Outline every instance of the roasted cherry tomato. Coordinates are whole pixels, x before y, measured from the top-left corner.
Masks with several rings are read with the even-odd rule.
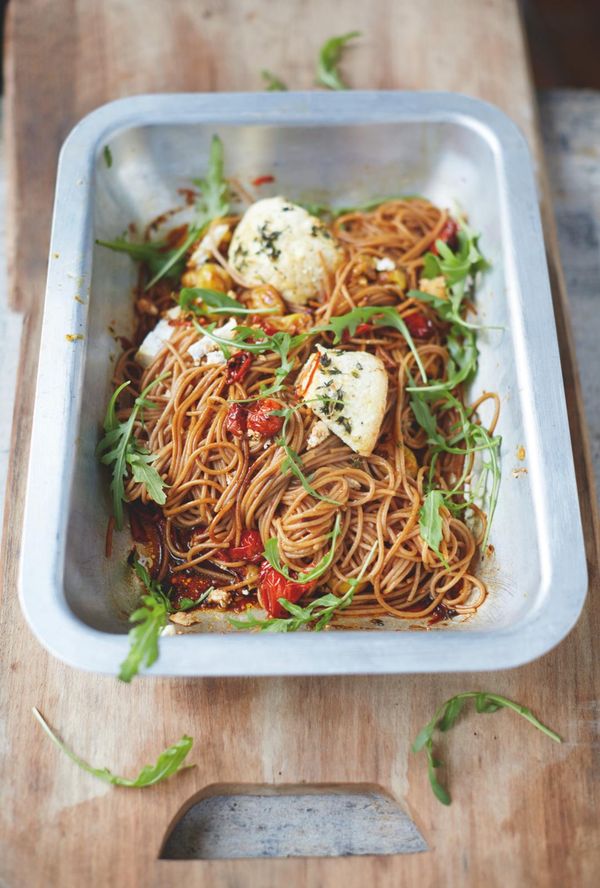
[[[278,599],[282,598],[295,603],[315,585],[311,583],[302,584],[289,580],[272,567],[268,562],[264,561],[260,571],[258,590],[258,598],[267,615],[273,617],[286,617],[290,615],[280,604]]]
[[[266,437],[270,437],[278,433],[281,429],[283,425],[283,417],[273,415],[273,411],[280,409],[280,405],[277,401],[267,398],[258,401],[249,407],[247,415],[247,428],[260,434]]]
[[[458,233],[458,224],[449,216],[447,220],[442,228],[436,240],[441,240],[445,243],[447,243],[450,249],[454,251],[458,245],[457,235]],[[431,248],[431,252],[435,255],[439,255],[435,241]]]
[[[403,319],[412,337],[420,339],[425,339],[430,337],[434,331],[434,327],[432,322],[427,316],[420,312],[416,311],[405,316]]]
[[[263,560],[262,558],[264,547],[260,533],[256,530],[250,529],[244,529],[240,535],[240,546],[230,547],[222,551],[220,556],[227,561],[244,561],[258,564]]]
[[[240,438],[244,436],[247,428],[247,410],[240,404],[232,404],[228,411],[225,424],[227,430],[233,435]]]
[[[227,362],[227,371],[226,382],[230,384],[243,381],[253,361],[253,355],[247,352],[241,351],[231,357]]]

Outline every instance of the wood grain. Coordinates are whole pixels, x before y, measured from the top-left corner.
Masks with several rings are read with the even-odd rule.
[[[3,550],[3,586],[0,612],[1,730],[0,878],[9,886],[145,885],[278,886],[490,886],[593,886],[600,866],[597,813],[600,808],[598,773],[599,661],[592,654],[599,632],[597,519],[585,429],[553,222],[542,165],[535,111],[520,21],[512,0],[455,0],[451,14],[442,0],[414,4],[411,0],[357,2],[217,0],[106,0],[101,4],[83,0],[12,0],[7,21],[7,145],[10,167],[10,262],[13,302],[25,315]],[[270,67],[295,87],[311,87],[316,49],[326,37],[353,28],[366,35],[346,57],[347,80],[356,87],[453,89],[493,101],[510,114],[525,131],[539,161],[546,233],[590,572],[590,597],[578,626],[558,648],[532,665],[494,675],[197,680],[144,679],[127,688],[111,678],[78,673],[51,659],[28,632],[16,600],[20,529],[55,170],[59,144],[77,119],[97,105],[119,96],[154,91],[259,89],[259,68]],[[212,783],[370,783],[403,800],[432,850],[402,857],[323,860],[159,861],[157,857],[166,828],[187,799]],[[467,715],[442,745],[455,804],[443,809],[430,794],[424,764],[409,753],[410,740],[443,698],[470,688],[492,689],[527,703],[566,738],[556,746],[505,711],[487,719]],[[29,713],[34,704],[87,759],[128,774],[186,731],[196,737],[195,768],[149,791],[114,790],[81,773],[47,741]]]

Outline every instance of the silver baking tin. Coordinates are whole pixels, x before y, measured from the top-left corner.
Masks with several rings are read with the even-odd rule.
[[[491,538],[495,554],[485,559],[481,570],[489,585],[489,597],[474,618],[428,629],[376,628],[276,635],[225,631],[225,621],[208,623],[195,633],[161,639],[160,656],[150,673],[188,676],[433,672],[502,669],[533,660],[557,644],[575,624],[585,599],[587,574],[563,386],[532,161],[522,134],[508,118],[492,105],[456,94],[393,92],[152,95],[127,98],[101,107],[83,119],[67,138],[60,157],[44,314],[22,545],[20,597],[24,614],[40,642],[56,657],[80,668],[113,674],[128,651],[126,615],[136,597],[124,561],[129,543],[127,533],[117,534],[114,558],[104,558],[104,537],[109,509],[107,477],[93,455],[111,386],[109,357],[118,351],[109,327],[127,335],[132,323],[131,289],[136,273],[131,259],[96,246],[94,238],[113,238],[134,221],[140,226],[182,200],[176,191],[205,170],[211,135],[217,131],[225,143],[227,170],[246,182],[266,172],[276,175],[276,185],[259,189],[260,196],[282,192],[292,199],[328,200],[339,205],[401,193],[420,193],[445,206],[465,208],[493,267],[479,288],[479,318],[491,327],[480,334],[480,366],[471,396],[491,389],[501,394],[502,486]],[[112,166],[106,164],[105,145],[110,147]]]

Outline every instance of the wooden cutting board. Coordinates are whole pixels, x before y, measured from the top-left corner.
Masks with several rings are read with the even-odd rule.
[[[0,611],[1,717],[0,879],[8,886],[202,885],[219,886],[482,886],[592,886],[600,869],[597,819],[600,802],[598,778],[600,662],[591,649],[598,636],[598,528],[585,428],[551,209],[548,203],[528,61],[516,5],[510,0],[388,0],[321,2],[317,0],[225,0],[104,0],[12,0],[6,30],[7,140],[10,188],[9,229],[12,301],[25,316],[3,544],[3,599]],[[316,49],[327,37],[354,29],[364,34],[343,62],[351,84],[356,87],[454,90],[487,99],[503,108],[524,130],[536,155],[590,574],[590,597],[577,627],[557,649],[531,665],[503,673],[440,676],[194,680],[143,679],[125,687],[113,678],[79,673],[50,658],[29,632],[17,604],[17,566],[50,220],[58,149],[73,123],[96,106],[120,96],[157,91],[260,90],[259,69],[269,67],[298,89],[313,86]],[[189,798],[211,784],[374,784],[393,794],[415,820],[430,850],[391,857],[230,861],[169,861],[156,859],[168,825]],[[561,746],[553,744],[511,713],[465,717],[444,740],[443,758],[455,802],[444,809],[430,793],[424,762],[409,753],[410,741],[444,698],[470,688],[493,690],[525,703],[566,738]],[[36,704],[69,742],[89,760],[129,775],[186,731],[197,738],[192,757],[198,767],[150,790],[115,790],[81,772],[49,743],[30,714]]]

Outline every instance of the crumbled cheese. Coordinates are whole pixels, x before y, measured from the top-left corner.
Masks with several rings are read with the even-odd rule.
[[[330,432],[326,424],[321,420],[317,420],[312,426],[309,432],[306,445],[307,449],[311,449],[317,446],[330,436]]]
[[[384,364],[380,358],[367,352],[326,349],[317,344],[317,352],[310,356],[298,379],[298,393],[302,399],[329,429],[356,452],[364,456],[370,455],[376,445],[386,408],[388,379]]]
[[[387,257],[383,257],[375,260],[374,264],[375,268],[378,272],[391,271],[395,270],[396,266],[394,262],[391,258]]]
[[[229,261],[250,286],[269,284],[276,288],[288,303],[302,305],[323,291],[328,273],[333,271],[342,257],[341,251],[320,219],[311,215],[303,208],[290,202],[281,196],[258,201],[249,207],[234,232],[229,250]]]
[[[442,299],[446,299],[447,295],[445,278],[443,276],[440,276],[430,279],[422,277],[419,281],[419,290],[438,298]]]
[[[208,365],[226,364],[227,360],[221,350],[217,351],[212,351],[207,354],[205,363]]]
[[[209,592],[205,602],[217,604],[220,607],[224,608],[227,607],[231,599],[231,593],[227,591],[213,588]]]
[[[206,357],[208,363],[224,363],[225,359],[218,344],[206,336],[202,336],[199,340],[193,343],[188,349],[188,353],[196,363],[200,363],[202,358]],[[230,318],[225,325],[215,330],[216,334],[225,339],[232,340],[237,324],[235,318]],[[212,358],[209,361],[208,357],[210,353],[218,353],[223,359],[223,361]]]
[[[213,251],[217,249],[226,234],[228,230],[228,225],[220,223],[212,226],[196,247],[187,264],[188,269],[197,269],[212,258]]]
[[[151,331],[147,334],[136,353],[135,359],[140,366],[147,368],[153,362],[164,346],[165,342],[169,340],[175,331],[175,327],[169,323],[169,319],[177,318],[182,313],[178,305],[166,312],[166,314]]]

